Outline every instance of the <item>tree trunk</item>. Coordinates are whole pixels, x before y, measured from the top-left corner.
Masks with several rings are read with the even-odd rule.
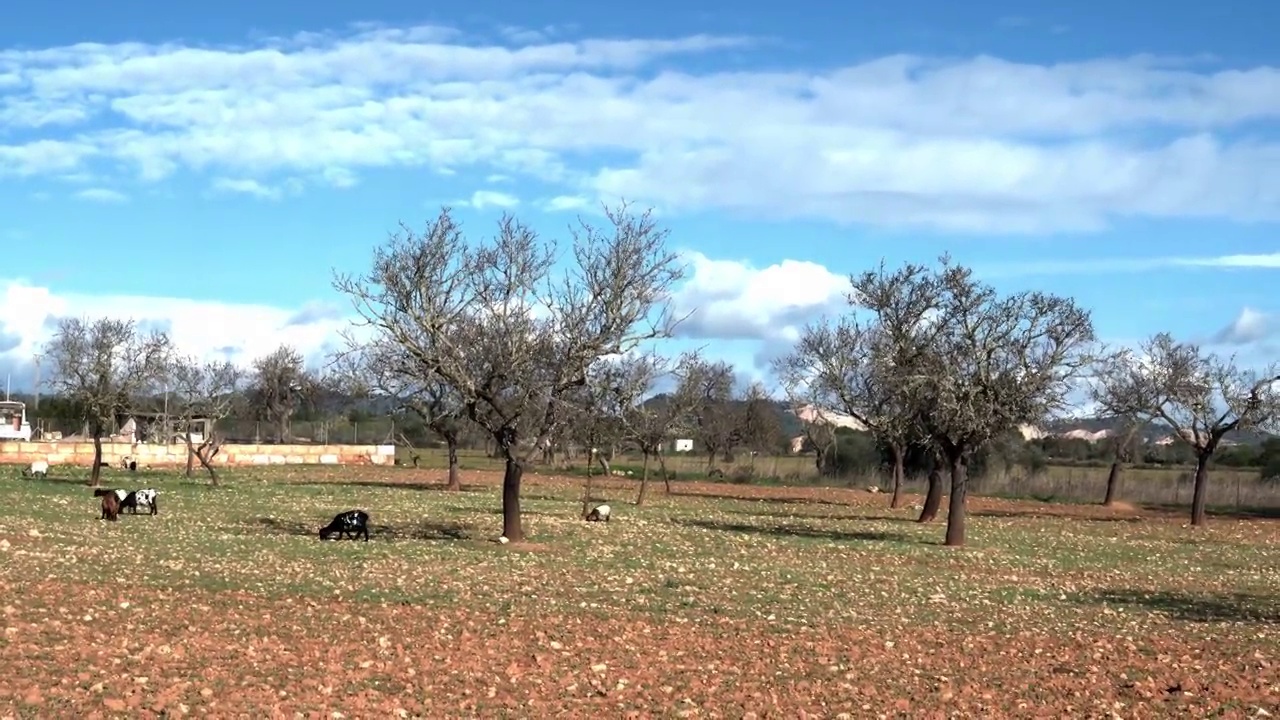
[[[668,495],[674,494],[672,488],[670,480],[670,475],[665,465],[665,457],[660,449],[657,453],[660,469],[664,482],[665,490]]]
[[[597,460],[602,468],[604,476],[610,476],[612,475],[610,463],[605,454],[605,453],[597,451]]]
[[[520,494],[520,486],[524,468],[522,464],[512,456],[508,455],[504,472],[502,496],[503,516],[503,535],[511,542],[521,542],[524,537],[521,519]],[[509,454],[514,451],[508,450]]]
[[[287,442],[289,438],[289,418],[286,416],[278,419],[277,434],[277,442],[283,444]]]
[[[447,490],[454,491],[460,491],[462,488],[460,480],[460,476],[458,460],[458,447],[459,443],[457,437],[448,437],[446,440],[448,455],[448,479]]]
[[[1198,453],[1194,484],[1191,517],[1191,526],[1203,526],[1206,521],[1206,510],[1208,475],[1208,464],[1213,451],[1206,452],[1202,451]]]
[[[916,522],[927,523],[935,519],[939,511],[943,493],[943,483],[941,475],[941,468],[935,465],[928,475],[928,489],[921,513]]]
[[[101,431],[96,428],[93,434],[94,452],[94,458],[91,473],[90,483],[91,487],[98,487],[100,483],[103,450],[102,446]]]
[[[215,469],[212,464],[213,459],[216,455],[220,448],[221,442],[211,434],[209,438],[197,448],[195,450],[194,455],[209,474],[211,483],[215,487],[219,485],[219,480]]]
[[[189,479],[193,477],[195,457],[196,454],[192,436],[189,428],[184,435],[186,447],[188,452],[186,466],[185,477]]]
[[[890,509],[896,509],[902,506],[902,488],[904,476],[904,452],[901,446],[896,443],[891,443],[889,447],[892,461],[892,494],[890,502]]]
[[[1105,495],[1103,503],[1104,506],[1111,506],[1116,503],[1122,470],[1122,462],[1117,459],[1111,464],[1107,480]]]
[[[951,485],[949,501],[949,511],[944,545],[954,547],[964,546],[965,542],[966,519],[967,471],[962,453],[956,453],[948,459],[950,467]]]
[[[716,453],[714,449],[709,449],[707,469],[708,473],[709,473],[714,469],[715,465],[715,459]]]
[[[592,485],[593,475],[591,469],[591,462],[587,463],[587,473],[584,488],[582,507],[582,518],[585,519],[589,513],[592,500]]]
[[[647,449],[643,451],[643,458],[642,475],[638,495],[635,504],[638,507],[643,505],[646,495],[651,453]]]

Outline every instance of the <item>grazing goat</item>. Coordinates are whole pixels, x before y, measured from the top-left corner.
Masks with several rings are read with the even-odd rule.
[[[349,510],[335,515],[329,524],[319,530],[319,538],[324,541],[334,534],[339,534],[340,537],[348,537],[353,540],[363,535],[365,541],[369,541],[368,522],[369,516],[364,510]]]
[[[136,472],[137,468],[137,461],[131,456],[124,456],[121,460],[122,468],[126,470]]]
[[[607,504],[601,504],[592,509],[586,516],[585,520],[589,522],[608,522],[611,515],[611,507]]]
[[[157,504],[158,492],[155,488],[145,488],[134,491],[128,492],[126,496],[121,499],[120,508],[122,513],[127,507],[132,514],[137,514],[137,507],[141,505],[149,508],[149,514],[154,515],[158,514],[158,508]]]
[[[48,468],[48,461],[33,461],[29,467],[29,468],[23,470],[23,477],[36,477],[43,478],[47,476]]]
[[[119,491],[110,489],[100,488],[94,491],[94,497],[101,497],[101,512],[100,519],[112,521],[117,521],[120,509],[120,498]]]

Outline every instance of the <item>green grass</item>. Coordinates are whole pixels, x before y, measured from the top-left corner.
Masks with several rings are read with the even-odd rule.
[[[410,478],[414,471],[389,469],[308,470],[293,468],[227,472],[224,486],[216,489],[161,473],[111,476],[104,482],[161,488],[159,516],[125,516],[117,523],[97,521],[97,501],[83,484],[0,476],[0,523],[13,539],[0,564],[0,577],[11,583],[34,577],[93,584],[115,577],[158,587],[239,590],[271,597],[343,598],[444,608],[462,603],[596,613],[637,611],[662,616],[763,618],[789,624],[880,621],[927,622],[941,618],[1002,626],[1028,622],[1092,622],[1104,601],[1141,591],[1171,598],[1237,598],[1242,618],[1280,616],[1280,553],[1276,523],[1219,520],[1196,532],[1169,521],[1117,522],[1073,518],[971,517],[968,549],[940,548],[942,526],[911,523],[912,510],[889,511],[880,501],[847,505],[664,496],[658,484],[650,507],[632,507],[633,488],[596,490],[615,506],[616,520],[606,525],[579,521],[579,487],[526,481],[524,507],[532,551],[518,551],[493,543],[501,528],[496,486],[455,493],[412,486],[380,487],[350,483]],[[319,542],[315,532],[336,513],[351,507],[365,507],[372,515],[372,542]],[[1123,610],[1144,618],[1169,608],[1132,602]],[[40,537],[25,537],[18,528],[38,528]]]

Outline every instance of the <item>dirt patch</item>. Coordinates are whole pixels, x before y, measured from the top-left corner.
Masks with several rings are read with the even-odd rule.
[[[1106,715],[1119,706],[1129,715],[1200,715],[1222,708],[1224,717],[1245,717],[1253,707],[1275,708],[1280,699],[1272,658],[1261,647],[1201,645],[1193,634],[1169,631],[1131,639],[1085,633],[1052,636],[1029,630],[1016,640],[980,632],[957,633],[943,625],[874,632],[850,626],[810,627],[794,633],[739,620],[658,623],[654,619],[541,610],[533,603],[501,612],[476,607],[443,612],[404,607],[264,599],[242,592],[181,594],[150,589],[36,583],[4,608],[5,641],[0,654],[0,707],[11,713],[91,716],[121,713],[147,718],[164,714],[269,715],[341,712],[354,717],[547,716],[560,713],[642,717],[671,708],[692,711],[688,716],[739,717],[750,711],[766,717],[876,713],[918,717],[1006,717],[1028,709],[1080,717]],[[64,598],[83,598],[70,609]]]

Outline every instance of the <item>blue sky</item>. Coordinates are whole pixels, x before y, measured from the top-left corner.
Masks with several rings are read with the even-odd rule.
[[[358,270],[399,220],[418,226],[446,202],[480,232],[506,208],[550,235],[561,235],[574,214],[622,197],[656,208],[694,270],[678,301],[699,313],[675,349],[704,344],[754,378],[793,336],[797,323],[838,307],[841,277],[880,262],[927,261],[946,250],[1004,290],[1041,289],[1071,295],[1091,309],[1103,338],[1128,343],[1165,329],[1260,364],[1277,356],[1273,279],[1280,268],[1280,52],[1273,43],[1280,10],[1274,3],[1082,2],[1059,8],[1015,2],[774,3],[653,2],[637,6],[578,2],[421,4],[383,0],[264,5],[236,0],[213,5],[67,3],[10,7],[0,28],[0,241],[13,248],[0,270],[0,363],[22,378],[47,334],[47,315],[111,313],[161,323],[191,352],[248,360],[285,340],[318,357],[345,321],[330,282],[332,268]]]

